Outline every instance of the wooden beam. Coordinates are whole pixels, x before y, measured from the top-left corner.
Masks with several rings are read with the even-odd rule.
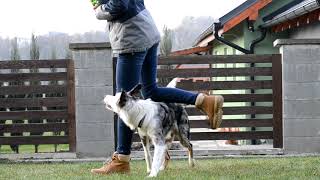
[[[56,123],[45,123],[47,124],[42,123],[38,123],[22,124],[18,123],[8,124],[0,124],[0,133],[20,133],[27,132],[34,133],[53,132],[59,132],[63,131],[68,132],[68,123],[60,123],[54,122]]]
[[[173,56],[184,55],[188,55],[202,52],[206,52],[212,49],[212,46],[206,46],[204,47],[195,47],[187,49],[176,51],[173,52],[169,55]]]
[[[226,23],[225,23],[223,28],[221,32],[218,34],[223,33],[228,31],[243,21],[248,18],[250,20],[255,20],[258,18],[259,14],[259,10],[266,6],[267,5],[273,1],[271,0],[261,0],[259,1],[235,17],[230,20]],[[198,43],[197,46],[207,46],[208,44],[209,43],[215,39],[214,35],[212,34],[209,35]]]
[[[273,1],[271,0],[261,0],[259,1],[244,11],[242,12],[238,15],[230,20],[226,23],[224,24],[223,29],[225,33],[240,23],[244,20],[248,18],[251,20],[256,20],[258,17],[258,11],[264,7],[271,2]]]
[[[252,12],[253,13],[249,16],[249,20],[254,21],[258,18],[259,14],[257,9],[256,11]]]
[[[224,119],[221,124],[220,127],[220,128],[233,127],[272,127],[273,125],[273,119]],[[209,128],[209,123],[207,119],[203,120],[191,120],[189,121],[191,129],[192,128]]]
[[[248,68],[215,68],[217,69],[209,68],[202,68],[182,69],[168,69],[170,70],[164,69],[159,69],[158,72],[159,76],[163,78],[173,78],[177,77],[182,78],[203,77],[216,77],[237,76],[268,76],[272,75],[272,69],[267,67],[250,67]]]
[[[11,61],[0,61],[0,69],[26,69],[43,68],[66,68],[67,66],[67,60],[65,59],[61,59],[59,60],[29,60]]]
[[[287,30],[287,29],[291,29],[307,25],[313,23],[318,22],[320,17],[320,9],[318,9],[303,15],[287,21],[281,23],[273,26],[272,29],[273,32],[279,32]]]
[[[249,55],[213,55],[193,56],[160,56],[159,58],[158,65],[168,65],[187,64],[209,64],[230,63],[271,63],[274,55],[270,54],[271,55],[261,55],[251,54]]]
[[[247,132],[192,132],[190,136],[192,141],[210,140],[234,140],[253,139],[272,139],[273,137],[272,131],[251,131]],[[140,138],[138,134],[136,132],[133,136],[132,141],[135,142],[140,142]]]
[[[209,42],[213,41],[215,38],[213,34],[212,34],[208,36],[202,40],[196,45],[202,47],[204,46],[207,46]]]

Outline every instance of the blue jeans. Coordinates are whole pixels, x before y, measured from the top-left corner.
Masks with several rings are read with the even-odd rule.
[[[116,86],[117,92],[120,92],[122,89],[126,91],[130,90],[140,82],[143,86],[142,91],[144,98],[150,98],[155,101],[160,102],[172,102],[188,104],[195,104],[196,98],[198,94],[183,90],[175,88],[157,87],[156,81],[157,75],[157,62],[158,58],[157,54],[158,44],[156,44],[146,51],[134,53],[120,54],[118,58],[116,70]],[[133,131],[125,125],[121,119],[119,119],[117,129],[117,153],[122,154],[129,155],[131,147]]]

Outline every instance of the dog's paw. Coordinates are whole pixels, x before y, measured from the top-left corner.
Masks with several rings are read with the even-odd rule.
[[[148,176],[148,178],[150,178],[157,177],[157,173],[155,173],[151,172]]]
[[[146,177],[148,178],[154,178],[158,176],[154,175],[151,175],[151,174]]]
[[[166,166],[162,165],[159,170],[161,171],[165,170],[165,167]]]
[[[189,166],[190,168],[194,168],[195,166],[195,165],[194,161],[190,162],[189,161]]]
[[[198,166],[197,163],[198,162],[194,159],[192,159],[189,163],[189,167],[192,168],[196,166]]]

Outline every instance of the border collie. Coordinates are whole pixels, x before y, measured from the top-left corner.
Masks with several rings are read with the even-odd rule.
[[[123,91],[118,93],[114,96],[110,95],[105,95],[104,101],[106,108],[118,114],[125,124],[132,130],[137,130],[143,145],[143,146],[147,168],[147,172],[150,173],[148,177],[155,177],[158,175],[159,171],[165,169],[165,156],[167,151],[175,137],[179,140],[182,145],[188,149],[189,161],[189,166],[194,167],[193,152],[192,145],[189,140],[190,136],[190,128],[188,114],[181,104],[156,102],[149,99],[145,100],[141,98],[141,90],[142,86],[139,84],[128,92]],[[154,146],[154,156],[151,164],[150,141]],[[169,86],[175,86],[171,82]]]

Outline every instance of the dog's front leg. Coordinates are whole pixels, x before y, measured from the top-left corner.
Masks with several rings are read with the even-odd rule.
[[[154,155],[152,165],[151,174],[150,172],[149,177],[156,177],[160,170],[160,168],[165,158],[166,147],[164,138],[156,137],[157,138],[153,138],[153,143],[155,148],[154,149]]]
[[[149,138],[147,136],[144,136],[140,137],[141,139],[144,151],[145,158],[147,169],[147,173],[150,173],[151,171],[151,160],[150,149],[150,145]]]

